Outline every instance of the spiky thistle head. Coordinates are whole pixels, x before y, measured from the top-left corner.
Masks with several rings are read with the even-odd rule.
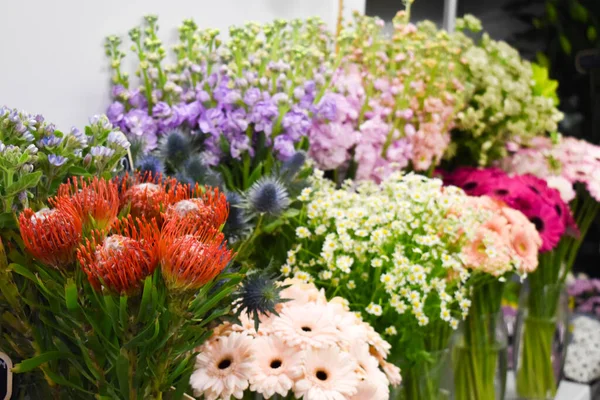
[[[278,315],[276,308],[277,305],[286,301],[280,297],[280,292],[287,287],[278,284],[278,277],[275,273],[270,272],[271,268],[268,268],[261,271],[251,273],[246,276],[236,294],[235,304],[239,307],[239,312],[245,312],[252,317],[255,323],[255,329],[258,330],[261,315],[266,317],[270,314]]]
[[[144,279],[152,274],[158,265],[158,242],[160,234],[159,228],[155,220],[149,222],[145,219],[133,218],[130,214],[126,219],[118,220],[113,227],[112,234],[104,239],[101,235],[94,235],[78,248],[77,256],[81,267],[88,277],[89,282],[95,290],[100,291],[104,290],[118,294],[131,294],[136,292],[141,286]]]
[[[235,192],[227,192],[226,197],[227,201],[229,204],[229,214],[226,222],[223,231],[230,242],[234,242],[249,235],[251,232],[251,226],[249,222],[251,218],[244,206],[244,201],[241,195]]]
[[[82,239],[82,222],[78,212],[66,203],[61,208],[49,209],[43,209],[37,212],[27,208],[19,217],[20,232],[24,244],[29,253],[43,263],[58,269],[70,269],[76,258],[76,250]]]
[[[264,214],[275,217],[281,215],[289,206],[291,202],[289,196],[286,186],[277,178],[268,176],[270,177],[264,177],[255,182],[248,190],[246,194],[246,198],[247,208],[253,212],[260,214]]]
[[[300,171],[304,166],[306,162],[306,153],[302,151],[295,152],[290,158],[283,163],[280,172],[282,176],[289,180],[293,179]]]
[[[140,173],[145,174],[150,174],[154,176],[162,175],[164,172],[164,168],[162,160],[155,156],[150,154],[145,155],[136,161],[136,168]]]
[[[177,129],[167,133],[162,141],[160,145],[160,152],[165,162],[173,167],[173,168],[178,169],[181,164],[190,157],[191,143],[187,135]]]

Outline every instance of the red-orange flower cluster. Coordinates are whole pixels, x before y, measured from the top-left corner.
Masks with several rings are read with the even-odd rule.
[[[148,220],[154,219],[158,222],[159,226],[162,225],[162,215],[166,210],[168,206],[190,196],[190,190],[189,185],[185,185],[178,183],[176,179],[163,177],[162,175],[153,176],[149,173],[144,174],[137,173],[133,176],[126,176],[120,181],[121,201],[121,207],[130,206],[130,213],[133,217],[144,218]]]
[[[216,277],[226,266],[232,258],[232,251],[227,248],[227,244],[222,233],[209,223],[199,224],[188,218],[180,220],[175,219],[168,222],[163,229],[159,246],[159,254],[163,276],[167,286],[171,289],[186,290],[194,290],[198,289]]]
[[[196,185],[194,189],[190,191],[192,198],[187,197],[169,206],[165,214],[165,221],[179,220],[186,224],[193,222],[199,227],[206,223],[218,229],[226,222],[229,212],[229,206],[225,195],[217,188],[201,187]],[[192,220],[187,222],[183,222],[183,220]]]
[[[155,220],[149,222],[143,219],[134,218],[130,215],[127,219],[118,220],[114,225],[111,235],[103,239],[101,235],[82,244],[77,253],[78,259],[92,286],[99,291],[103,288],[115,293],[128,294],[135,292],[140,286],[142,281],[154,272],[158,264],[158,246],[160,231]]]
[[[28,252],[40,261],[55,268],[66,269],[75,261],[75,251],[82,238],[82,222],[77,211],[67,204],[59,209],[43,209],[37,212],[27,208],[19,217],[21,237]]]
[[[118,187],[114,182],[96,177],[91,179],[79,178],[74,178],[69,182],[60,186],[56,198],[50,199],[50,203],[59,209],[67,204],[71,206],[81,218],[84,227],[84,231],[99,230],[103,231],[108,230],[116,219],[119,209],[119,198]]]

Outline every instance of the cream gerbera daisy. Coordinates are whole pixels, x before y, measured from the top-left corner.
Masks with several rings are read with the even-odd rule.
[[[254,344],[254,348],[256,357],[254,364],[254,375],[250,378],[251,390],[262,394],[267,400],[276,393],[285,397],[292,388],[295,379],[301,376],[302,359],[303,353],[299,348],[287,346],[281,339],[274,336],[263,336],[255,339]]]
[[[327,304],[327,299],[324,290],[317,289],[315,285],[311,283],[307,283],[295,278],[288,278],[283,283],[283,285],[291,285],[280,292],[280,298],[289,300],[287,304],[304,304],[308,303]]]
[[[305,360],[302,378],[295,383],[294,388],[294,393],[297,398],[302,398],[305,400],[346,400],[357,393],[360,380],[357,372],[358,366],[355,360],[346,352],[342,352],[336,347],[331,347],[320,349],[310,349],[306,350]]]
[[[207,400],[229,400],[232,396],[238,399],[243,398],[243,392],[250,386],[248,381],[252,374],[254,357],[252,351],[252,337],[238,332],[233,332],[227,337],[220,337],[205,344],[196,359],[196,369],[189,380],[196,396],[203,396]]]
[[[380,365],[387,377],[391,385],[395,387],[401,384],[402,380],[400,370],[397,366],[382,359],[379,360]]]
[[[386,376],[381,370],[377,359],[369,353],[369,345],[365,342],[361,343],[354,343],[351,347],[350,355],[358,362],[361,379],[361,385],[359,385],[359,391],[353,399],[385,400],[389,399],[389,382]]]
[[[386,359],[391,349],[391,345],[386,341],[376,332],[372,326],[366,323],[362,323],[367,332],[367,342],[371,345],[373,349],[376,353],[378,358]]]
[[[308,303],[303,305],[287,305],[283,307],[278,318],[274,319],[271,326],[271,331],[291,347],[299,347],[303,349],[313,347],[320,348],[335,345],[340,339],[338,331],[334,323],[332,313],[326,306],[322,306],[312,303]]]

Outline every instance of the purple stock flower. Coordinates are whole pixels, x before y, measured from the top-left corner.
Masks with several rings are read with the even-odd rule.
[[[320,102],[317,106],[317,110],[316,113],[318,118],[330,121],[332,121],[336,119],[337,112],[337,108],[336,104],[335,99],[327,96],[325,96]]]
[[[120,98],[126,91],[126,89],[121,85],[114,85],[111,89],[112,97],[116,99],[116,98]]]
[[[200,101],[194,101],[188,104],[181,104],[179,110],[180,114],[185,121],[192,127],[196,127],[198,123],[198,120],[205,108]]]
[[[152,112],[154,116],[154,117],[161,118],[165,118],[170,116],[171,114],[171,107],[165,102],[159,102],[153,107]]]
[[[202,103],[210,101],[211,97],[209,93],[202,89],[200,89],[199,91],[198,89],[196,96],[196,100]]]
[[[224,124],[229,130],[242,132],[246,130],[249,124],[247,117],[246,111],[242,108],[237,109],[226,113],[226,120]]]
[[[181,112],[182,108],[178,106],[170,107],[167,103],[163,102],[158,102],[153,108],[153,116],[159,119],[158,123],[158,127],[160,132],[164,132],[179,127],[185,120],[184,116]]]
[[[140,109],[145,108],[147,105],[147,100],[143,93],[142,93],[140,89],[135,89],[129,93],[129,104],[134,107]]]
[[[286,132],[288,138],[294,142],[298,141],[302,137],[306,135],[311,126],[311,121],[307,115],[303,112],[298,110],[292,110],[285,114],[282,120],[282,125]]]
[[[157,140],[157,127],[155,121],[143,110],[135,109],[130,111],[125,115],[124,120],[127,131],[138,138],[142,138],[145,143],[145,148],[147,152],[156,148]]]
[[[116,101],[111,104],[107,109],[106,114],[109,120],[112,124],[116,126],[120,126],[123,122],[124,115],[125,111],[125,106],[120,102]]]
[[[52,165],[59,167],[66,163],[69,160],[65,157],[53,154],[49,154],[51,155],[48,155],[48,162]]]
[[[272,101],[268,100],[258,101],[253,107],[250,116],[250,121],[255,124],[255,131],[258,132],[265,131],[269,136],[272,130],[272,125],[273,119],[277,117],[279,112],[278,108]]]
[[[221,127],[225,120],[225,116],[220,108],[211,108],[202,112],[198,124],[201,131],[205,133],[210,133],[216,136],[221,132]]]
[[[230,140],[230,153],[232,157],[236,159],[240,159],[240,157],[243,152],[251,150],[250,141],[247,135],[238,135]]]
[[[274,149],[277,154],[279,159],[283,161],[286,161],[292,157],[296,152],[294,145],[294,141],[290,139],[287,135],[280,135],[275,138],[274,143]]]
[[[243,100],[246,105],[251,106],[252,106],[258,102],[262,97],[262,95],[260,89],[256,88],[250,88],[245,92]]]

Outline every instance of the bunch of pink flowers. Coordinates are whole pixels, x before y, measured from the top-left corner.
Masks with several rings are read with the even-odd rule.
[[[466,208],[487,214],[488,218],[483,224],[479,226],[472,241],[463,250],[463,259],[469,268],[499,277],[515,268],[518,273],[525,274],[533,272],[538,267],[538,251],[542,244],[542,240],[534,224],[529,221],[525,215],[521,212],[509,207],[501,201],[485,195],[480,197],[470,197]]]
[[[535,226],[542,239],[541,253],[554,249],[564,234],[577,235],[577,228],[569,207],[563,200],[558,190],[549,187],[545,181],[532,175],[516,175],[510,176],[499,168],[476,169],[478,168],[463,167],[456,170],[451,173],[444,173],[444,183],[460,187],[468,194],[474,196],[488,196],[502,201],[508,206],[523,213]]]
[[[579,139],[568,137],[561,138],[555,143],[549,138],[543,137],[537,137],[531,142],[529,147],[522,148],[501,162],[502,168],[510,173],[523,174],[532,174],[547,181],[548,186],[558,189],[564,202],[570,202],[577,196],[573,186],[578,183],[583,184],[589,193],[596,201],[600,202],[600,152],[600,147]]]
[[[197,396],[204,396],[206,400],[241,398],[247,390],[260,394],[267,399],[275,395],[310,400],[338,399],[373,400],[387,400],[389,396],[389,385],[399,385],[401,380],[399,369],[386,361],[391,347],[374,329],[349,310],[347,300],[337,297],[328,302],[323,290],[319,291],[314,285],[295,280],[287,280],[284,284],[291,285],[282,291],[281,297],[290,300],[277,305],[278,315],[261,315],[258,326],[247,314],[242,313],[239,324],[226,323],[216,328],[213,337],[202,346],[198,355],[196,369],[191,378],[191,384]]]

